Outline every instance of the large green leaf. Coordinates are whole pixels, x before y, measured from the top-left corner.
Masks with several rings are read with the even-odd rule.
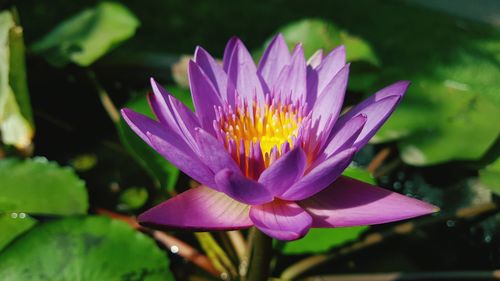
[[[22,28],[16,25],[10,12],[6,11],[0,13],[0,130],[1,140],[4,144],[13,145],[20,149],[27,148],[31,143],[34,132],[32,121],[31,111],[26,80],[24,56],[24,48],[22,34]]]
[[[174,280],[168,269],[168,261],[166,255],[160,251],[153,241],[148,237],[131,229],[127,224],[104,217],[84,217],[63,219],[39,225],[5,249],[0,255],[0,274],[3,280],[22,281],[50,280],[54,281],[79,280],[104,280],[115,281],[132,280],[157,281]]]
[[[413,82],[401,105],[376,137],[377,142],[398,141],[403,154],[403,161],[413,165],[430,165],[455,160],[476,160],[482,157],[499,135],[500,123],[491,121],[499,119],[500,96],[498,92],[500,85],[500,31],[492,27],[410,5],[404,2],[359,0],[351,3],[331,3],[329,12],[318,12],[322,17],[331,19],[338,25],[363,39],[377,55],[381,67],[364,68],[364,72],[358,72],[362,66],[352,63],[349,88],[368,93],[372,93],[384,86],[399,80],[409,80]],[[319,41],[326,46],[333,43],[323,39]],[[314,25],[308,24],[312,35],[317,34],[312,29]],[[325,31],[319,34],[324,35],[330,33]]]
[[[0,214],[0,251],[14,239],[18,236],[27,231],[35,225],[36,220],[28,216],[24,213],[8,213],[4,214]]]
[[[64,215],[85,214],[88,208],[87,193],[84,183],[78,177],[71,168],[67,167],[62,168],[53,162],[49,162],[44,158],[37,158],[22,161],[13,159],[0,160],[0,213],[5,212],[20,212],[36,214]]]
[[[316,228],[311,229],[305,237],[295,241],[288,242],[284,245],[283,252],[286,254],[300,254],[312,252],[323,252],[329,249],[357,239],[362,233],[368,229],[368,226],[359,226],[357,227],[335,228],[326,229]]]
[[[108,2],[103,2],[93,8],[87,9],[68,19],[62,23],[39,41],[32,45],[33,51],[42,55],[52,64],[58,66],[62,66],[70,62],[83,66],[88,66],[112,49],[121,43],[134,35],[136,28],[140,25],[138,20],[123,4]]]
[[[405,98],[405,100],[394,114],[375,137],[374,141],[385,141],[393,139],[400,139],[399,143],[402,159],[407,163],[414,165],[427,165],[439,163],[451,160],[465,160],[478,159],[491,147],[500,132],[500,125],[490,120],[500,120],[500,108],[487,97],[469,90],[455,88],[427,80],[415,82]]]
[[[344,170],[343,175],[374,185],[376,184],[375,180],[371,173],[366,170],[356,166],[351,165]]]
[[[500,31],[491,27],[420,8],[400,3],[377,1],[362,1],[355,4],[344,5],[345,14],[337,14],[335,21],[350,31],[355,32],[371,43],[380,59],[383,66],[376,74],[377,80],[370,92],[395,81],[405,79],[413,82],[401,105],[376,137],[377,142],[398,140],[403,160],[407,163],[420,166],[436,164],[454,160],[476,160],[482,157],[491,146],[500,133],[500,124],[491,120],[500,120],[500,96],[498,92],[500,85]],[[363,18],[363,22],[347,16],[353,9],[358,12],[357,17]],[[367,8],[363,10],[357,9],[358,4]],[[408,32],[389,32],[403,29]],[[368,26],[365,22],[378,22]],[[377,13],[369,12],[373,9],[377,9]]]
[[[302,43],[306,57],[309,57],[318,50],[322,49],[327,52],[340,45],[346,46],[347,61],[365,61],[378,66],[379,61],[369,43],[358,37],[350,35],[344,30],[342,30],[330,22],[318,19],[305,19],[299,21],[293,22],[278,30],[278,32],[282,33],[289,47],[292,48],[298,43]],[[266,43],[266,45],[270,42],[270,38]]]
[[[500,158],[495,161],[479,171],[479,178],[482,184],[491,189],[495,193],[500,195]]]

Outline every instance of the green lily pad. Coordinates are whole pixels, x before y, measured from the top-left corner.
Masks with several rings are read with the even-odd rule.
[[[413,6],[404,2],[361,1],[354,3],[345,3],[332,7],[343,10],[331,16],[336,23],[370,43],[380,60],[382,68],[373,69],[376,80],[367,92],[369,94],[384,86],[399,80],[411,80],[412,84],[400,105],[376,137],[376,142],[397,141],[402,153],[403,160],[408,164],[421,166],[437,164],[455,160],[475,161],[483,157],[498,136],[500,128],[500,124],[492,120],[499,120],[500,100],[498,93],[500,86],[500,31],[493,27],[422,8]],[[350,76],[355,79],[356,72]],[[356,17],[351,16],[355,11]]]
[[[14,159],[0,160],[0,213],[5,212],[20,212],[32,214],[62,215],[86,214],[88,205],[87,193],[84,182],[80,180],[71,168],[67,167],[60,167],[56,163],[47,161],[45,158],[40,157],[23,161]]]
[[[4,214],[0,214],[0,229],[3,229],[0,232],[0,252],[6,246],[13,240],[20,235],[24,233],[30,229],[36,224],[36,220],[30,217],[24,213],[6,213]]]
[[[283,250],[283,253],[288,254],[293,254],[316,253],[323,252],[327,250],[355,240],[364,232],[368,229],[368,226],[359,226],[357,227],[333,228],[324,229],[316,228],[311,229],[305,237],[295,241],[285,243]]]
[[[374,185],[376,184],[376,182],[372,174],[366,170],[360,167],[354,166],[351,165],[344,170],[343,175],[349,177]]]
[[[119,199],[120,203],[119,207],[124,210],[137,209],[143,206],[146,202],[148,198],[148,193],[146,189],[137,187],[133,187],[125,190],[121,193]]]
[[[95,7],[87,9],[68,19],[63,22],[43,38],[32,45],[32,50],[36,53],[43,55],[50,63],[56,66],[63,66],[70,62],[76,63],[81,66],[88,66],[114,48],[134,35],[136,30],[139,25],[139,21],[130,10],[120,3],[108,2],[102,2]]]
[[[4,280],[19,281],[51,280],[55,281],[72,280],[106,280],[113,281],[134,280],[155,281],[174,280],[168,269],[168,261],[166,256],[149,237],[130,228],[127,224],[104,217],[86,217],[82,218],[68,218],[38,225],[28,233],[7,247],[0,255],[0,275]]]
[[[279,29],[278,32],[282,33],[289,47],[292,48],[298,43],[302,43],[303,45],[305,56],[309,57],[318,50],[322,49],[327,52],[340,45],[346,46],[347,61],[365,61],[378,66],[379,61],[372,48],[369,44],[361,38],[351,35],[346,31],[339,28],[331,22],[318,19],[305,19],[299,21],[293,22]],[[270,44],[268,39],[265,45]]]
[[[500,107],[496,106],[488,97],[472,91],[426,81],[416,81],[411,87],[404,101],[389,120],[382,128],[373,141],[385,141],[399,139],[399,146],[402,158],[406,163],[419,166],[435,164],[453,160],[474,160],[480,158],[493,144],[500,133],[500,128],[499,124],[490,120],[500,120]]]
[[[479,178],[481,183],[492,190],[495,193],[500,195],[500,159],[497,159],[497,160],[479,171]]]

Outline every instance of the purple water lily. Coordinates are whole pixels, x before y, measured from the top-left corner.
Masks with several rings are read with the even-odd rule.
[[[382,89],[344,114],[340,115],[348,80],[349,66],[345,61],[345,50],[342,45],[324,56],[320,50],[306,62],[302,47],[299,43],[291,54],[282,36],[277,34],[265,51],[257,67],[240,39],[233,38],[228,42],[221,65],[202,48],[197,47],[193,60],[189,62],[189,81],[195,109],[194,113],[152,80],[153,93],[148,96],[157,121],[127,109],[122,110],[123,117],[133,130],[148,144],[185,173],[202,184],[158,205],[139,216],[139,221],[147,225],[202,230],[232,230],[255,226],[268,235],[281,240],[293,240],[304,236],[311,227],[327,228],[376,224],[405,219],[435,212],[437,208],[433,205],[340,175],[359,149],[364,146],[391,114],[409,85],[407,81],[398,82]]]

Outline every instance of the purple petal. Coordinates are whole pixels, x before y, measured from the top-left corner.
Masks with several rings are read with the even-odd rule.
[[[335,121],[336,121],[342,107],[343,102],[348,81],[349,69],[349,65],[347,65],[337,73],[320,94],[312,110],[312,120],[315,122],[319,122],[318,127],[318,132],[329,132]]]
[[[291,56],[288,47],[282,34],[277,34],[273,39],[269,45],[264,52],[258,66],[258,71],[263,78],[266,82],[268,86],[272,88],[276,81],[284,66],[290,63]]]
[[[307,65],[311,66],[312,69],[316,69],[321,63],[323,59],[323,50],[321,49],[319,49],[308,59],[307,64]]]
[[[256,227],[266,234],[280,240],[295,240],[305,236],[312,224],[312,218],[307,212],[294,202],[288,201],[275,200],[275,201],[262,205],[252,206],[250,210],[250,217]]]
[[[276,83],[273,88],[273,93],[281,95],[282,98],[290,96],[292,97],[292,100],[305,100],[306,96],[307,87],[306,76],[306,65],[303,48],[299,43],[295,48],[291,60],[290,65],[286,66],[281,72]]]
[[[352,160],[353,157],[356,150],[355,148],[350,148],[334,155],[318,165],[311,170],[291,187],[278,198],[295,201],[305,199],[319,192],[325,188],[338,178]]]
[[[227,43],[224,51],[223,58],[223,69],[227,74],[229,67],[231,58],[236,44],[239,40],[236,36],[233,36]]]
[[[306,72],[307,95],[306,97],[307,111],[308,113],[312,109],[319,95],[317,91],[318,87],[318,75],[317,71],[310,66],[308,66]]]
[[[331,80],[337,73],[341,69],[345,66],[346,62],[346,54],[344,46],[339,46],[333,50],[323,59],[321,63],[317,68],[319,84],[318,85],[318,93],[319,95]]]
[[[410,82],[406,81],[400,81],[382,89],[371,96],[350,110],[340,118],[332,131],[333,134],[350,119],[360,114],[365,114],[367,117],[367,122],[362,131],[355,142],[355,146],[359,148],[363,147],[384,123],[395,109],[396,105],[400,102],[401,98],[407,89]]]
[[[229,81],[232,82],[240,96],[250,101],[255,97],[259,100],[264,100],[264,94],[262,80],[258,76],[255,64],[251,56],[243,43],[239,40],[237,40],[234,47],[231,57],[228,70],[227,70]]]
[[[148,132],[147,135],[151,144],[154,149],[183,172],[195,180],[201,183],[210,186],[215,186],[214,177],[214,173],[203,163],[200,160],[191,150],[185,146],[181,145],[179,141],[172,138],[168,138],[165,136],[159,136]]]
[[[304,173],[306,165],[306,157],[305,153],[301,147],[297,147],[284,155],[276,161],[261,174],[258,181],[269,189],[275,196],[279,196],[295,183]]]
[[[312,197],[299,203],[303,207],[311,214],[314,220],[313,227],[341,227],[367,225],[378,224],[401,220],[428,214],[438,211],[438,208],[425,202],[404,196],[400,194],[346,177],[341,176],[334,184]]]
[[[195,110],[202,128],[212,133],[213,131],[213,121],[216,119],[214,106],[221,106],[222,102],[220,97],[207,75],[202,70],[198,64],[193,61],[190,61],[188,70],[191,93]]]
[[[214,185],[214,174],[203,164],[184,140],[169,128],[164,126],[148,117],[128,109],[123,109],[122,112],[124,119],[132,129],[137,134],[149,145],[155,149],[155,150],[185,173],[203,184]]]
[[[241,173],[235,172],[229,169],[225,169],[215,174],[216,189],[226,194],[232,198],[240,202],[251,205],[264,204],[272,201],[274,196],[267,190],[265,186],[253,180],[247,178],[243,175]]]
[[[196,128],[196,136],[199,146],[199,157],[214,173],[215,174],[224,169],[228,169],[234,172],[240,172],[239,167],[227,151],[222,143],[220,143],[217,139],[207,132],[200,128]]]
[[[253,224],[249,217],[249,206],[238,202],[230,198],[223,193],[215,191],[205,186],[202,186],[186,191],[150,209],[142,214],[138,218],[139,222],[144,225],[160,228],[182,228],[200,231],[223,230],[230,230],[246,228],[252,226]]]
[[[154,95],[148,95],[149,102],[155,114],[161,123],[167,125],[175,131],[179,135],[183,137],[193,150],[197,150],[197,145],[194,139],[194,128],[199,127],[200,125],[195,115],[188,107],[171,95],[153,79],[151,79],[151,83]]]
[[[151,86],[152,84],[153,93],[148,94],[148,101],[150,106],[158,121],[164,126],[168,126],[176,131],[180,134],[177,124],[169,106],[168,101],[168,96],[170,95],[164,88],[157,84],[153,78],[150,78]]]
[[[228,95],[228,91],[227,87],[228,81],[227,75],[220,64],[205,50],[201,47],[197,47],[195,51],[194,60],[208,77],[212,83],[222,99],[232,105],[234,105],[234,95]]]
[[[355,141],[361,132],[367,120],[367,116],[363,114],[359,114],[359,115],[351,119],[342,126],[335,134],[323,150],[323,154],[326,159],[338,152],[346,149],[352,146]]]

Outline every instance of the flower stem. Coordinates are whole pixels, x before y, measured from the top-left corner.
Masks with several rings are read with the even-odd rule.
[[[114,123],[118,123],[120,120],[120,114],[118,110],[112,101],[109,95],[105,89],[102,86],[98,80],[94,72],[90,70],[87,70],[87,74],[90,81],[91,82],[98,93],[101,103],[110,118]]]
[[[253,244],[252,254],[250,262],[247,281],[264,281],[268,279],[270,271],[270,265],[272,257],[272,238],[271,238],[257,229],[253,238],[254,239]]]

